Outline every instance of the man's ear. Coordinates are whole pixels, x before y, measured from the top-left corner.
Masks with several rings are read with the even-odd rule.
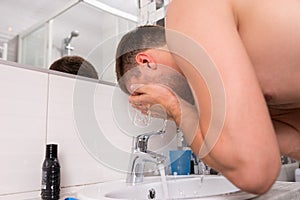
[[[145,52],[141,52],[137,54],[136,57],[136,61],[138,64],[139,65],[146,65],[150,68],[156,69],[156,64],[154,64],[155,62],[153,57]]]

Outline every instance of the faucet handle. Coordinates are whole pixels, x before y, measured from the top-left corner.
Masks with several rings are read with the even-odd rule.
[[[155,131],[143,134],[140,135],[135,138],[135,150],[137,150],[143,152],[147,152],[147,147],[149,138],[154,135],[160,135],[165,133],[165,130],[161,130],[159,131]]]
[[[154,131],[147,133],[139,135],[135,138],[135,144],[134,149],[141,152],[145,152],[146,154],[147,150],[147,147],[149,138],[154,135],[161,135],[166,133],[166,128],[167,120],[164,120],[164,124],[162,129],[158,131]]]

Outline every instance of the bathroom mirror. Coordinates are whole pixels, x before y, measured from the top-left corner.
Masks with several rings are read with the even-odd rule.
[[[19,44],[18,61],[23,64],[47,68],[56,60],[61,57],[67,55],[78,55],[84,57],[92,63],[96,69],[101,79],[110,82],[115,82],[114,72],[108,73],[108,65],[112,62],[111,58],[116,48],[118,36],[137,26],[137,15],[138,9],[136,4],[131,5],[131,13],[124,12],[113,8],[99,1],[78,1],[65,7],[62,12],[46,21],[46,22],[19,36]],[[110,44],[105,44],[108,39]]]
[[[78,55],[84,57],[94,65],[98,73],[99,79],[111,83],[116,83],[116,79],[114,69],[114,58],[117,45],[120,39],[124,34],[138,25],[149,24],[154,24],[159,20],[164,18],[167,5],[169,4],[169,0],[113,0],[70,0],[70,2],[51,16],[18,36],[12,43],[18,49],[13,56],[19,63],[31,66],[40,67],[48,69],[53,62],[64,55]]]

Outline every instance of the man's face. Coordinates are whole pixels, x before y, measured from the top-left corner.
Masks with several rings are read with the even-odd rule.
[[[132,90],[132,86],[135,85],[141,85],[154,83],[156,82],[155,80],[159,79],[159,75],[155,72],[154,71],[149,69],[146,65],[140,65],[135,67],[134,67],[128,71],[126,73],[123,77],[124,77],[126,87],[128,91],[132,94],[134,91]]]
[[[194,104],[194,100],[192,92],[186,79],[183,75],[172,67],[161,64],[154,64],[157,65],[153,68],[148,68],[146,63],[133,68],[126,73],[124,77],[126,81],[125,80],[127,90],[132,94],[134,93],[134,89],[133,85],[156,84],[163,85],[167,87],[179,96],[191,104]]]

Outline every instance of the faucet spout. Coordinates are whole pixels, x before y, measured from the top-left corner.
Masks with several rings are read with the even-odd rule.
[[[131,154],[131,156],[129,168],[129,174],[127,175],[126,182],[134,185],[135,183],[139,183],[143,182],[144,172],[145,165],[148,161],[148,163],[152,163],[156,166],[158,166],[160,164],[164,163],[165,159],[166,158],[162,155],[154,153],[149,151],[150,152],[144,153],[146,152],[135,152]]]
[[[154,135],[160,135],[165,133],[165,132],[164,128],[162,130],[145,134],[140,135],[134,138],[134,145],[129,164],[129,172],[127,176],[126,181],[127,183],[132,184],[143,182],[145,162],[146,163],[148,162],[153,163],[157,166],[160,164],[164,163],[165,159],[166,159],[165,156],[156,153],[148,150],[148,142],[150,137]]]

